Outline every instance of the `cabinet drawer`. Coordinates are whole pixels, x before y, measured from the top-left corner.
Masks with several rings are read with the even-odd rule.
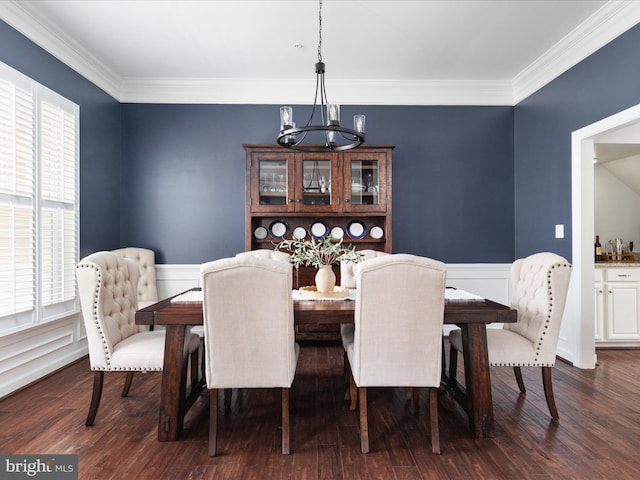
[[[607,268],[606,271],[606,281],[640,281],[640,268]]]

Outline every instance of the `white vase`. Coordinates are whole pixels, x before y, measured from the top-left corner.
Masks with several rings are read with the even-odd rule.
[[[315,279],[316,287],[317,291],[322,293],[333,292],[336,281],[336,277],[330,265],[326,265],[319,268],[316,274]]]

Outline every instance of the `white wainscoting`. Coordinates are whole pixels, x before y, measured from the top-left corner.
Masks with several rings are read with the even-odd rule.
[[[510,299],[510,274],[511,264],[449,264],[447,267],[447,286],[454,287],[474,293],[488,299],[507,305],[509,305]],[[446,336],[455,326],[445,325],[443,329]],[[489,327],[498,328],[503,324],[493,324]]]
[[[81,315],[75,315],[0,337],[0,398],[5,396],[59,369],[88,354],[86,335]],[[463,289],[501,303],[509,304],[509,264],[453,264],[447,266],[447,285]],[[157,265],[157,285],[160,298],[165,298],[200,285],[200,264],[196,265]],[[87,372],[86,389],[91,390],[92,376]]]
[[[447,266],[447,286],[463,289],[500,303],[509,304],[509,285],[511,264],[452,264]],[[158,265],[157,270],[157,278],[158,290],[160,298],[165,298],[200,285],[200,265]],[[445,325],[444,329],[445,335],[454,327]],[[493,326],[500,327],[501,323]]]
[[[5,396],[59,369],[88,354],[86,336],[81,314],[74,315],[39,325],[0,337],[0,398]],[[88,376],[86,386],[90,390],[92,377]]]

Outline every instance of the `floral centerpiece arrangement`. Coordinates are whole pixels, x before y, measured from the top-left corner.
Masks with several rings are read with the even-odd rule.
[[[345,246],[341,240],[337,241],[332,240],[332,238],[327,236],[319,240],[300,240],[296,239],[288,240],[284,240],[275,245],[275,250],[290,252],[290,261],[295,267],[308,266],[319,268],[323,266],[329,266],[344,261],[348,261],[356,263],[364,259],[364,255],[356,251],[354,246]]]
[[[308,240],[300,240],[296,239],[288,240],[284,240],[274,246],[276,251],[287,251],[290,255],[290,262],[297,268],[301,266],[318,267],[318,273],[316,276],[316,286],[318,292],[328,292],[333,291],[336,279],[331,266],[342,261],[358,263],[364,259],[364,255],[356,251],[355,247],[351,245],[347,246],[342,243],[342,240],[336,241],[327,236],[319,240],[314,239]],[[323,277],[329,277],[325,284]]]

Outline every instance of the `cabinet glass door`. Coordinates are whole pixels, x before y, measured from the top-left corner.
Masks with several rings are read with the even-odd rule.
[[[331,160],[302,160],[302,179],[303,183],[302,194],[302,201],[303,205],[330,205],[332,201],[331,194]]]
[[[287,161],[283,160],[262,160],[259,164],[260,191],[259,196],[260,205],[287,205],[288,183]]]
[[[293,155],[289,152],[282,153],[264,152],[252,152],[251,163],[251,206],[253,212],[292,212],[294,207],[293,198],[292,174],[293,170]]]
[[[336,183],[338,179],[337,170],[337,160],[334,155],[323,153],[297,153],[296,194],[296,211],[316,212],[333,211],[337,208],[339,190],[336,190]]]
[[[386,164],[384,155],[378,153],[350,152],[344,154],[346,176],[344,185],[347,210],[369,212],[378,211],[382,212],[386,210]]]
[[[351,180],[350,189],[351,187],[351,205],[375,205],[379,204],[379,169],[378,160],[371,159],[369,160],[352,160],[350,166],[351,170],[350,174]]]

